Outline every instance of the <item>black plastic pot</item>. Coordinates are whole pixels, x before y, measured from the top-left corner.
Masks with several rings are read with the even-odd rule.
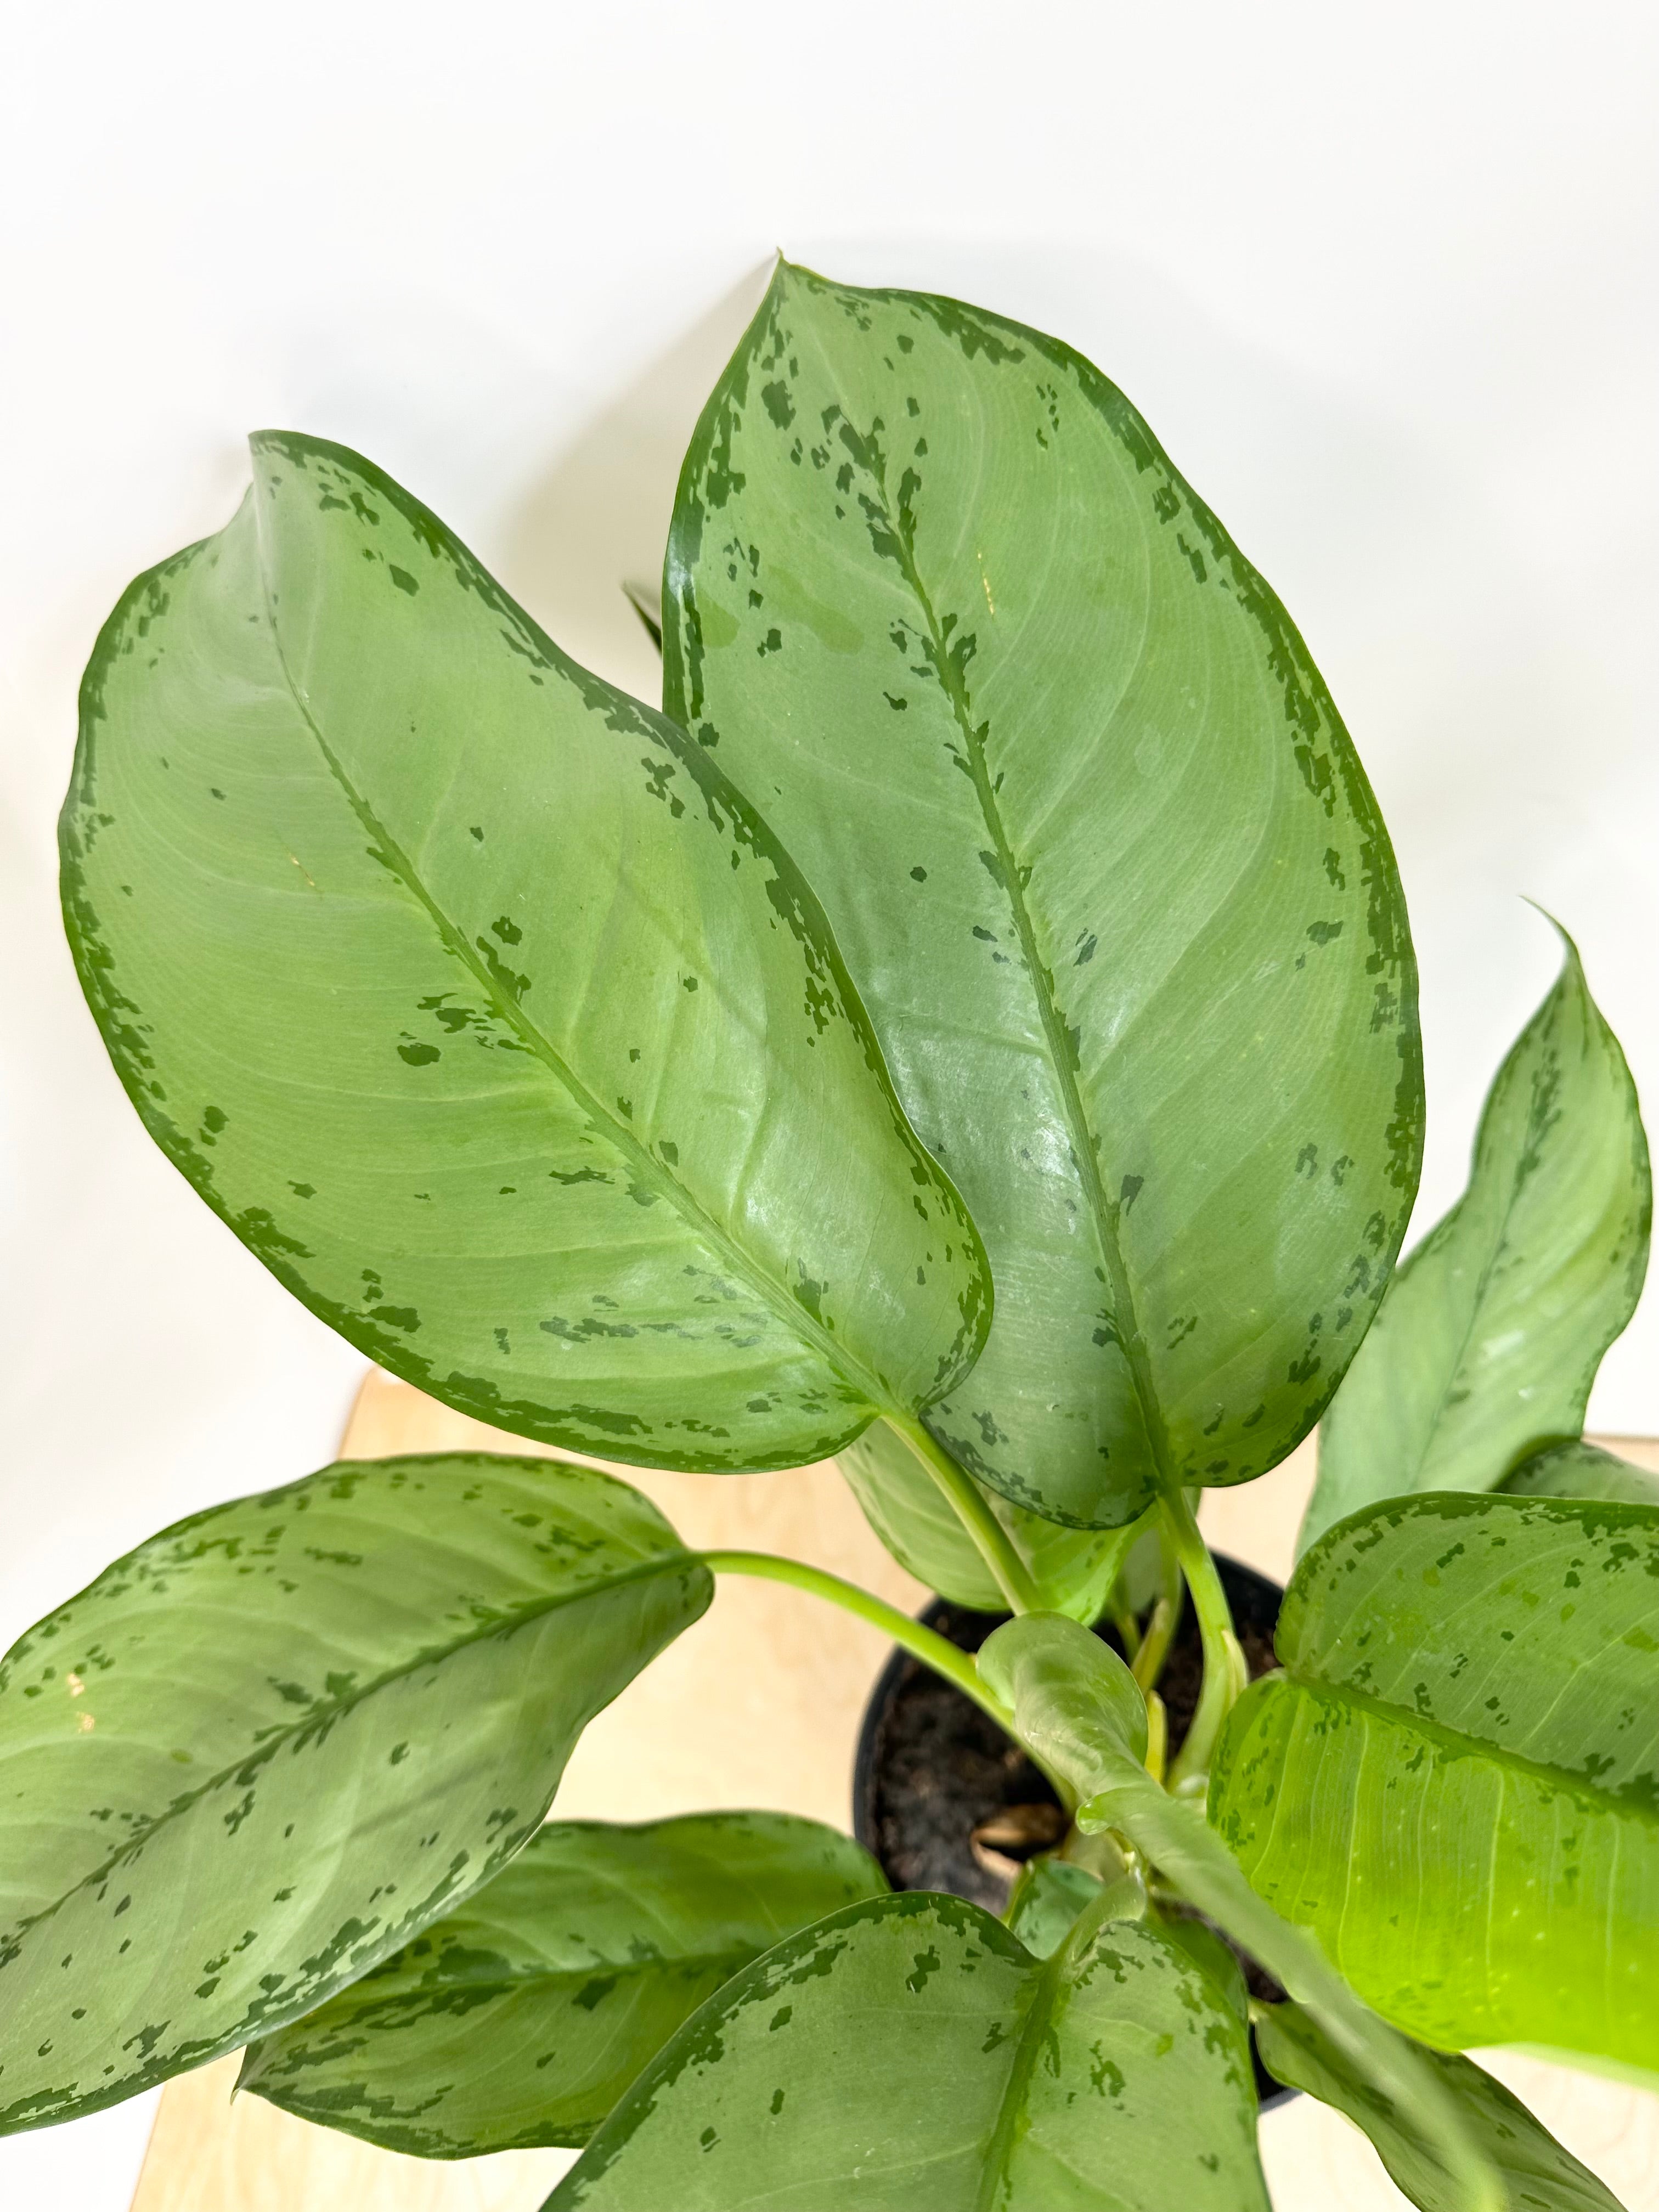
[[[860,1729],[854,1778],[854,1828],[859,1841],[876,1857],[894,1889],[939,1889],[962,1896],[1000,1916],[1018,1863],[1059,1842],[1065,1823],[1051,1784],[1015,1743],[958,1690],[903,1650],[896,1650],[875,1686]],[[1216,1564],[1253,1679],[1275,1666],[1273,1641],[1282,1592],[1278,1584],[1218,1553]],[[1201,1652],[1196,1620],[1188,1605],[1158,1684],[1166,1707],[1172,1753],[1189,1726],[1202,1680]],[[936,1598],[919,1618],[963,1650],[975,1652],[1006,1616],[982,1613]],[[1242,1960],[1254,1994],[1272,2002],[1284,1993],[1248,1958]],[[1255,2061],[1258,2094],[1264,2108],[1295,2094],[1273,2081]],[[1115,1631],[1103,1622],[1095,1632],[1121,1650]]]

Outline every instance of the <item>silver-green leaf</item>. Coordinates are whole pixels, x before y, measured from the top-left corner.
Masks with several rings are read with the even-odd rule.
[[[1652,1206],[1649,1155],[1634,1086],[1620,1046],[1591,998],[1576,948],[1566,939],[1559,978],[1504,1061],[1485,1104],[1467,1192],[1397,1271],[1377,1318],[1322,1428],[1317,1484],[1300,1534],[1303,1549],[1339,1519],[1380,1498],[1428,1490],[1488,1491],[1540,1447],[1579,1435],[1596,1366],[1632,1314],[1645,1274]]]
[[[1504,1480],[1501,1488],[1506,1494],[1602,1499],[1659,1507],[1659,1474],[1626,1461],[1581,1438],[1548,1449],[1525,1461]]]
[[[1659,1510],[1621,1504],[1444,1493],[1374,1507],[1330,1531],[1303,1560],[1285,1595],[1276,1637],[1285,1672],[1253,1685],[1229,1717],[1211,1777],[1209,1816],[1264,1899],[1317,1934],[1334,1961],[1367,2002],[1407,2032],[1441,2048],[1524,2042],[1650,2068],[1659,2045],[1659,1986],[1651,1967],[1659,1937]]]
[[[1255,2139],[1255,2101],[1243,2024],[1188,1958],[1153,1928],[1124,1921],[1085,1923],[1045,1962],[970,1903],[914,1892],[849,1908],[769,1953],[707,2003],[644,2072],[548,2202],[554,2212],[732,2212],[786,2206],[794,2212],[990,2212],[1063,2206],[1070,2212],[1267,2212]]]
[[[1367,2134],[1396,2185],[1419,2212],[1464,2212],[1468,2195],[1438,2156],[1435,2143],[1334,2044],[1304,2008],[1287,2002],[1262,2008],[1255,2024],[1256,2048],[1267,2069],[1277,2080],[1339,2110]],[[1611,2191],[1565,2149],[1521,2103],[1481,2068],[1461,2056],[1419,2048],[1419,2060],[1434,2072],[1503,2184],[1504,2212],[1623,2212]]]
[[[880,1869],[854,1842],[813,1821],[774,1813],[701,1814],[639,1826],[551,1822],[489,1885],[332,2001],[249,2050],[239,2083],[292,2112],[402,2153],[453,2159],[529,2145],[584,2145],[636,2075],[691,2014],[735,1972],[786,1936],[853,1902],[886,1892]]]
[[[665,697],[671,713],[757,795],[823,901],[914,1126],[960,1188],[986,1240],[997,1288],[994,1327],[972,1378],[943,1394],[927,1423],[963,1466],[1020,1504],[1076,1526],[1116,1526],[1140,1512],[1156,1481],[1238,1482],[1277,1463],[1323,1408],[1380,1296],[1417,1187],[1422,1103],[1413,964],[1395,864],[1375,801],[1330,697],[1285,611],[1118,391],[1068,346],[974,307],[920,294],[855,289],[785,264],[704,412],[683,471],[664,576]]]
[[[459,1454],[343,1465],[182,1522],[138,1547],[21,1638],[0,1664],[0,2132],[61,2119],[112,2103],[313,2010],[492,1878],[538,1827],[581,1728],[709,1603],[713,1579],[649,1503],[611,1476],[549,1462]]]
[[[156,1140],[244,1241],[308,1305],[382,1364],[465,1412],[524,1435],[638,1463],[719,1469],[800,1464],[839,1448],[883,1408],[907,1416],[961,1378],[987,1326],[988,1291],[975,1234],[953,1190],[907,1127],[820,908],[766,825],[704,747],[562,655],[434,517],[368,462],[325,442],[271,432],[253,441],[254,490],[228,528],[137,580],[106,626],[83,685],[81,742],[62,828],[66,921],[84,986],[122,1079]]]

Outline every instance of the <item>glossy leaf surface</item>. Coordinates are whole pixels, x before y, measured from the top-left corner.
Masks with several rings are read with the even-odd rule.
[[[1527,1461],[1505,1478],[1501,1488],[1510,1495],[1595,1498],[1659,1507],[1659,1475],[1580,1439],[1549,1449]]]
[[[785,264],[703,415],[683,473],[665,574],[665,696],[670,711],[757,795],[824,902],[914,1126],[961,1188],[991,1254],[997,1312],[985,1357],[928,1414],[933,1433],[984,1482],[1056,1519],[1103,1527],[1134,1517],[1158,1472],[1190,1482],[1237,1482],[1276,1463],[1311,1425],[1359,1340],[1383,1283],[1416,1188],[1422,1114],[1414,972],[1395,862],[1371,793],[1327,691],[1284,610],[1117,390],[1067,346],[979,310],[924,295],[855,290]]]
[[[851,1840],[814,1821],[765,1813],[716,1813],[635,1826],[550,1823],[489,1886],[328,2004],[250,2050],[239,2083],[297,2114],[396,2150],[431,2157],[461,2157],[521,2146],[584,2144],[647,2061],[732,1973],[796,1930],[887,1887],[875,1863]]]
[[[550,2212],[1001,2212],[1064,2204],[1070,2212],[1267,2212],[1255,2141],[1255,2102],[1243,2027],[1181,1952],[1146,1926],[1110,1920],[1044,1963],[980,1909],[955,1898],[911,1892],[851,1908],[777,1948],[713,1998],[649,2067],[550,2200]]]
[[[982,1265],[958,1200],[905,1125],[818,905],[793,866],[705,748],[563,657],[430,513],[344,448],[274,432],[254,441],[255,489],[229,526],[136,582],[104,630],[83,686],[81,746],[62,827],[66,918],[83,982],[120,1075],[154,1135],[200,1192],[288,1287],[374,1359],[469,1414],[538,1438],[641,1463],[720,1469],[810,1462],[847,1442],[883,1404],[913,1410],[960,1376],[986,1321]]]
[[[1007,1600],[956,1512],[900,1435],[884,1422],[877,1422],[838,1455],[839,1468],[869,1522],[890,1553],[920,1581],[955,1603],[996,1614],[1007,1610]],[[1040,1605],[1091,1625],[1104,1612],[1118,1574],[1137,1534],[1133,1525],[1102,1531],[1072,1528],[1029,1512],[988,1489],[986,1500],[1032,1576]]]
[[[1148,1749],[1148,1717],[1145,1695],[1126,1663],[1110,1646],[1074,1621],[1053,1614],[1030,1613],[1011,1620],[993,1632],[977,1653],[978,1672],[994,1693],[1015,1717],[1019,1739],[1082,1800],[1104,1788],[1116,1761],[1139,1766]]]
[[[1651,1206],[1648,1152],[1634,1087],[1621,1050],[1590,996],[1576,950],[1568,939],[1561,975],[1503,1065],[1485,1106],[1467,1192],[1400,1268],[1374,1325],[1321,1430],[1318,1480],[1301,1535],[1304,1548],[1344,1516],[1380,1498],[1421,1491],[1494,1489],[1520,1457],[1579,1432],[1599,1360],[1633,1312],[1646,1268]]]
[[[232,2049],[319,2005],[496,1874],[539,1826],[580,1729],[709,1602],[712,1580],[649,1503],[608,1475],[550,1462],[462,1454],[337,1465],[288,1487],[198,1515],[149,1540],[19,1640],[0,1667],[0,2129],[16,2129],[98,2107]]]
[[[1304,1559],[1285,1595],[1276,1643],[1285,1672],[1253,1685],[1231,1715],[1211,1777],[1210,1817],[1261,1895],[1289,1917],[1310,1926],[1360,1995],[1407,2031],[1438,2047],[1528,2042],[1650,2066],[1659,2043],[1659,1989],[1650,1968],[1659,1935],[1659,1511],[1637,1505],[1447,1493],[1376,1507],[1331,1531]]]
[[[1264,2064],[1277,2080],[1330,2105],[1365,2131],[1400,2190],[1422,2212],[1463,2212],[1467,2196],[1437,2157],[1433,2142],[1346,2058],[1303,2008],[1289,2002],[1266,2008],[1256,2023],[1256,2047]],[[1521,2103],[1482,2069],[1462,2056],[1420,2050],[1419,2058],[1434,2070],[1503,2182],[1505,2212],[1623,2212],[1612,2193],[1560,2145]]]

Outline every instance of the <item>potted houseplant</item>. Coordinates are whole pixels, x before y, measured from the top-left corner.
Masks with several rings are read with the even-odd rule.
[[[420,503],[355,453],[290,433],[255,438],[253,491],[227,529],[135,582],[94,653],[63,837],[66,923],[91,1006],[136,1108],[180,1170],[282,1281],[367,1353],[452,1405],[545,1444],[722,1476],[840,1453],[878,1531],[935,1589],[1007,1612],[975,1656],[822,1571],[762,1553],[696,1553],[629,1486],[585,1467],[465,1453],[337,1467],[162,1531],[20,1640],[0,1674],[0,2125],[44,2125],[243,2046],[245,2085],[316,2120],[438,2157],[532,2142],[586,2144],[556,2206],[1261,2206],[1248,2025],[1273,2075],[1350,2112],[1419,2205],[1610,2204],[1607,2193],[1461,2051],[1516,2039],[1636,2070],[1655,2063],[1654,1612],[1659,1513],[1577,1444],[1590,1371],[1638,1290],[1648,1237],[1648,1163],[1630,1082],[1573,958],[1497,1085],[1468,1199],[1389,1289],[1419,1173],[1423,1110],[1412,946],[1388,836],[1350,741],[1291,621],[1120,393],[1063,344],[948,300],[843,288],[785,265],[706,410],[684,466],[664,574],[662,714],[575,667]],[[763,1812],[620,1828],[544,1820],[585,1723],[706,1606],[719,1573],[765,1575],[865,1613],[1006,1729],[1048,1780],[1064,1832],[1022,1875],[1006,1923],[965,1899],[891,1888],[853,1840]],[[1320,1416],[1355,1355],[1270,1675],[1250,1688],[1222,1578],[1196,1528],[1194,1494],[1274,1467]],[[1202,1662],[1185,1728],[1169,1730],[1160,1668],[1188,1603]],[[1248,1993],[1240,1953],[1286,1995]]]

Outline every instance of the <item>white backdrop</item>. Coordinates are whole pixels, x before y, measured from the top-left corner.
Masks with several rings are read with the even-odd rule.
[[[1483,1089],[1556,960],[1526,892],[1569,924],[1648,1099],[1659,1098],[1654,740],[1655,39],[1648,2],[1185,0],[1179,9],[1098,0],[838,0],[837,6],[452,4],[179,0],[30,8],[13,0],[0,64],[0,318],[5,329],[0,843],[8,981],[0,1045],[4,1451],[0,1643],[152,1528],[210,1500],[301,1474],[331,1455],[359,1362],[263,1274],[149,1145],[100,1052],[57,927],[52,826],[73,750],[76,681],[100,620],[132,574],[227,520],[243,487],[247,429],[298,426],[362,447],[444,514],[563,644],[607,675],[648,689],[655,667],[615,584],[656,571],[677,464],[699,402],[757,296],[774,246],[838,276],[960,293],[1068,337],[1121,383],[1292,610],[1355,732],[1399,848],[1421,964],[1431,1122],[1419,1229],[1455,1195]],[[147,2101],[69,2129],[0,2142],[0,2198],[120,2212],[147,2128]],[[1607,1358],[1592,1408],[1601,1428],[1659,1430],[1659,1297]]]

